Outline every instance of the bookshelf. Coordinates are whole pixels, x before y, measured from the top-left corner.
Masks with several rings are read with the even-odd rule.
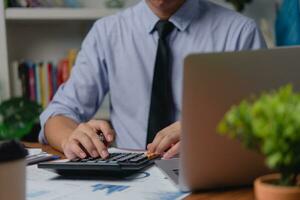
[[[5,12],[5,16],[6,20],[16,20],[20,21],[33,20],[95,20],[105,16],[114,14],[119,10],[115,9],[109,9],[101,8],[97,9],[93,8],[8,8]]]
[[[79,49],[82,42],[92,25],[96,20],[106,16],[111,15],[119,11],[119,9],[108,9],[104,7],[103,2],[94,0],[88,0],[92,3],[81,8],[4,8],[4,0],[0,0],[0,102],[11,97],[20,95],[13,89],[15,82],[13,78],[11,65],[13,61],[32,60],[37,62],[42,61],[57,61],[66,56],[69,49]],[[109,115],[109,104],[107,98],[102,107],[95,117],[107,118]],[[135,2],[130,0],[130,6]],[[89,1],[82,1],[87,5]]]

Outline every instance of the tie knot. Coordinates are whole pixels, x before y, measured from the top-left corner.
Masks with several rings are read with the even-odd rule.
[[[174,27],[173,23],[172,23],[167,20],[162,20],[158,21],[158,22],[155,27],[158,32],[160,38],[163,39],[164,39],[173,31]]]

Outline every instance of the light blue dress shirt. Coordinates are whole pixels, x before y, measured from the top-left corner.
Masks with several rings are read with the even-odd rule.
[[[146,148],[146,140],[153,74],[158,42],[158,36],[154,28],[159,19],[150,9],[144,0],[138,4],[115,15],[98,20],[88,34],[83,43],[70,77],[68,81],[60,87],[52,101],[40,117],[42,129],[39,138],[41,142],[46,143],[43,128],[45,123],[51,116],[64,115],[78,122],[85,122],[91,119],[101,104],[105,95],[109,92],[110,100],[111,121],[116,132],[116,146],[123,148],[142,149]],[[182,7],[169,19],[176,27],[168,39],[173,56],[173,92],[177,111],[176,119],[180,119],[183,70],[183,61],[188,54],[196,52],[212,52],[235,51],[264,48],[265,43],[254,21],[233,11],[229,10],[205,0],[186,0]]]

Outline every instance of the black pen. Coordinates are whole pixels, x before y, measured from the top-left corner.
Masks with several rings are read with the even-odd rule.
[[[108,145],[108,143],[103,133],[99,131],[98,133],[97,133],[100,141],[107,147]]]

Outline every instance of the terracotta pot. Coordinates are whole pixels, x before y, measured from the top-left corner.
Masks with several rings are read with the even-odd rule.
[[[272,184],[273,183],[280,178],[280,174],[270,174],[272,175],[268,175],[257,178],[254,183],[256,200],[300,200],[300,186],[289,187],[287,186],[280,186]]]

